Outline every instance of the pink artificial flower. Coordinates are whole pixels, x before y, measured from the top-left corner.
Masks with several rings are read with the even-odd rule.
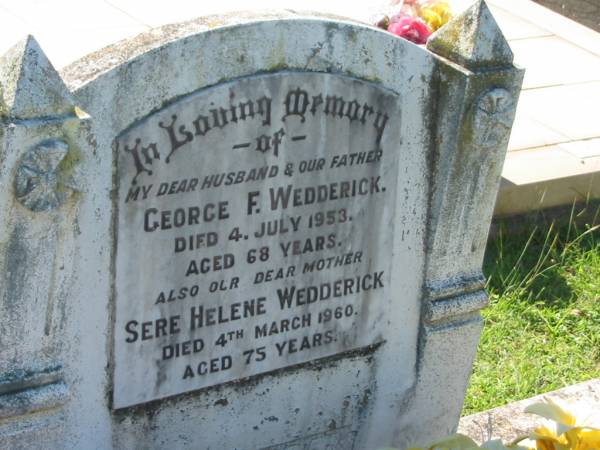
[[[392,18],[387,31],[417,44],[425,44],[432,32],[428,25],[425,22],[418,18],[412,17],[408,15],[400,15]]]

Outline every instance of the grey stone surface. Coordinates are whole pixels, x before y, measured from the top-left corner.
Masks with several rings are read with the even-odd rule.
[[[92,154],[89,126],[84,113],[76,108],[74,98],[33,38],[28,37],[3,56],[0,66],[3,103],[0,139],[0,203],[2,210],[0,217],[0,334],[0,445],[4,448],[30,448],[44,441],[50,447],[59,448],[65,443],[65,411],[72,393],[78,391],[76,380],[78,376],[72,367],[79,364],[78,359],[80,336],[73,332],[73,325],[85,316],[75,312],[86,297],[73,301],[73,276],[80,271],[76,237],[78,233],[78,200],[87,187],[78,192],[73,191],[79,170],[78,162]]]
[[[55,408],[63,405],[68,399],[68,389],[63,382],[49,384],[43,385],[10,393],[3,396],[0,406],[0,419],[23,416],[42,410]]]
[[[91,56],[69,67],[64,74],[70,90],[51,113],[44,84],[33,84],[25,102],[39,98],[42,106],[23,115],[6,113],[0,140],[2,186],[0,204],[8,213],[0,218],[0,309],[10,320],[1,324],[6,345],[0,354],[0,374],[7,374],[0,400],[34,399],[29,409],[10,408],[0,423],[0,444],[33,443],[47,429],[49,448],[326,448],[363,449],[420,444],[455,430],[481,326],[479,311],[487,302],[482,287],[481,263],[507,139],[522,76],[496,48],[478,44],[480,36],[503,43],[479,2],[477,33],[465,35],[464,48],[475,48],[474,63],[454,61],[378,30],[339,19],[289,12],[208,18],[158,30]],[[78,179],[70,195],[41,202],[26,200],[34,178],[25,168],[50,141],[59,152],[45,161],[44,193]],[[209,176],[250,171],[267,166],[267,176],[212,188],[202,184]],[[299,273],[306,263],[361,252],[347,264],[313,273]],[[44,374],[61,367],[51,382],[66,389],[51,402],[43,393]],[[339,289],[335,300],[308,301],[308,291]],[[279,293],[291,288],[305,292],[288,305]],[[365,152],[361,164],[339,167],[343,158]],[[291,207],[270,196],[290,187]],[[255,299],[245,318],[232,304]],[[274,324],[278,332],[258,337],[255,328]],[[480,63],[497,57],[496,70],[478,71]],[[369,187],[366,195],[348,195],[360,186],[365,178]],[[263,223],[277,228],[274,236],[262,237]],[[293,319],[305,316],[305,326],[293,329]],[[192,312],[206,314],[192,326]],[[311,203],[312,192],[324,197]],[[280,330],[285,319],[291,329]]]
[[[513,54],[508,44],[504,38],[492,14],[484,0],[478,0],[458,17],[451,21],[431,36],[427,43],[427,48],[432,51],[470,69],[499,68],[510,66],[513,60]]]
[[[72,113],[74,104],[70,91],[66,87],[63,81],[45,55],[37,42],[32,36],[28,37],[17,44],[0,58],[0,82],[2,86],[2,96],[0,102],[0,114],[11,118],[22,119],[46,117]]]

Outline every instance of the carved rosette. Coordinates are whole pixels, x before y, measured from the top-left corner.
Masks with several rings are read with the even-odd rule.
[[[75,189],[72,181],[60,170],[60,164],[68,154],[69,148],[68,144],[61,140],[54,139],[41,142],[26,153],[22,159],[17,171],[15,182],[15,194],[20,203],[27,208],[35,212],[47,211],[58,207],[64,203]]]
[[[473,140],[475,144],[486,149],[490,149],[498,146],[507,140],[510,134],[515,106],[515,102],[513,97],[510,92],[502,88],[494,88],[480,96],[475,107],[473,121]]]

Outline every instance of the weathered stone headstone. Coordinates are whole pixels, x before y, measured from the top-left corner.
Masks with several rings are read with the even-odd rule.
[[[0,161],[2,219],[0,233],[2,344],[0,356],[0,441],[6,447],[29,447],[42,440],[51,448],[371,449],[379,446],[417,444],[451,432],[456,427],[481,325],[479,310],[487,303],[479,270],[522,75],[484,2],[479,2],[432,37],[427,49],[355,23],[293,13],[212,18],[163,29],[94,54],[66,69],[60,78],[32,37],[15,47],[1,60],[2,114]]]

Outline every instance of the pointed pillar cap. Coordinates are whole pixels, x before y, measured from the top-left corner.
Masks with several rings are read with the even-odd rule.
[[[427,49],[464,67],[473,71],[497,68],[512,67],[513,54],[510,48],[484,0],[478,0],[460,15],[454,18],[430,37],[427,43]]]
[[[47,117],[60,115],[73,114],[75,102],[69,90],[42,50],[33,36],[29,35],[6,52],[0,59],[0,115],[17,119],[29,119]]]

